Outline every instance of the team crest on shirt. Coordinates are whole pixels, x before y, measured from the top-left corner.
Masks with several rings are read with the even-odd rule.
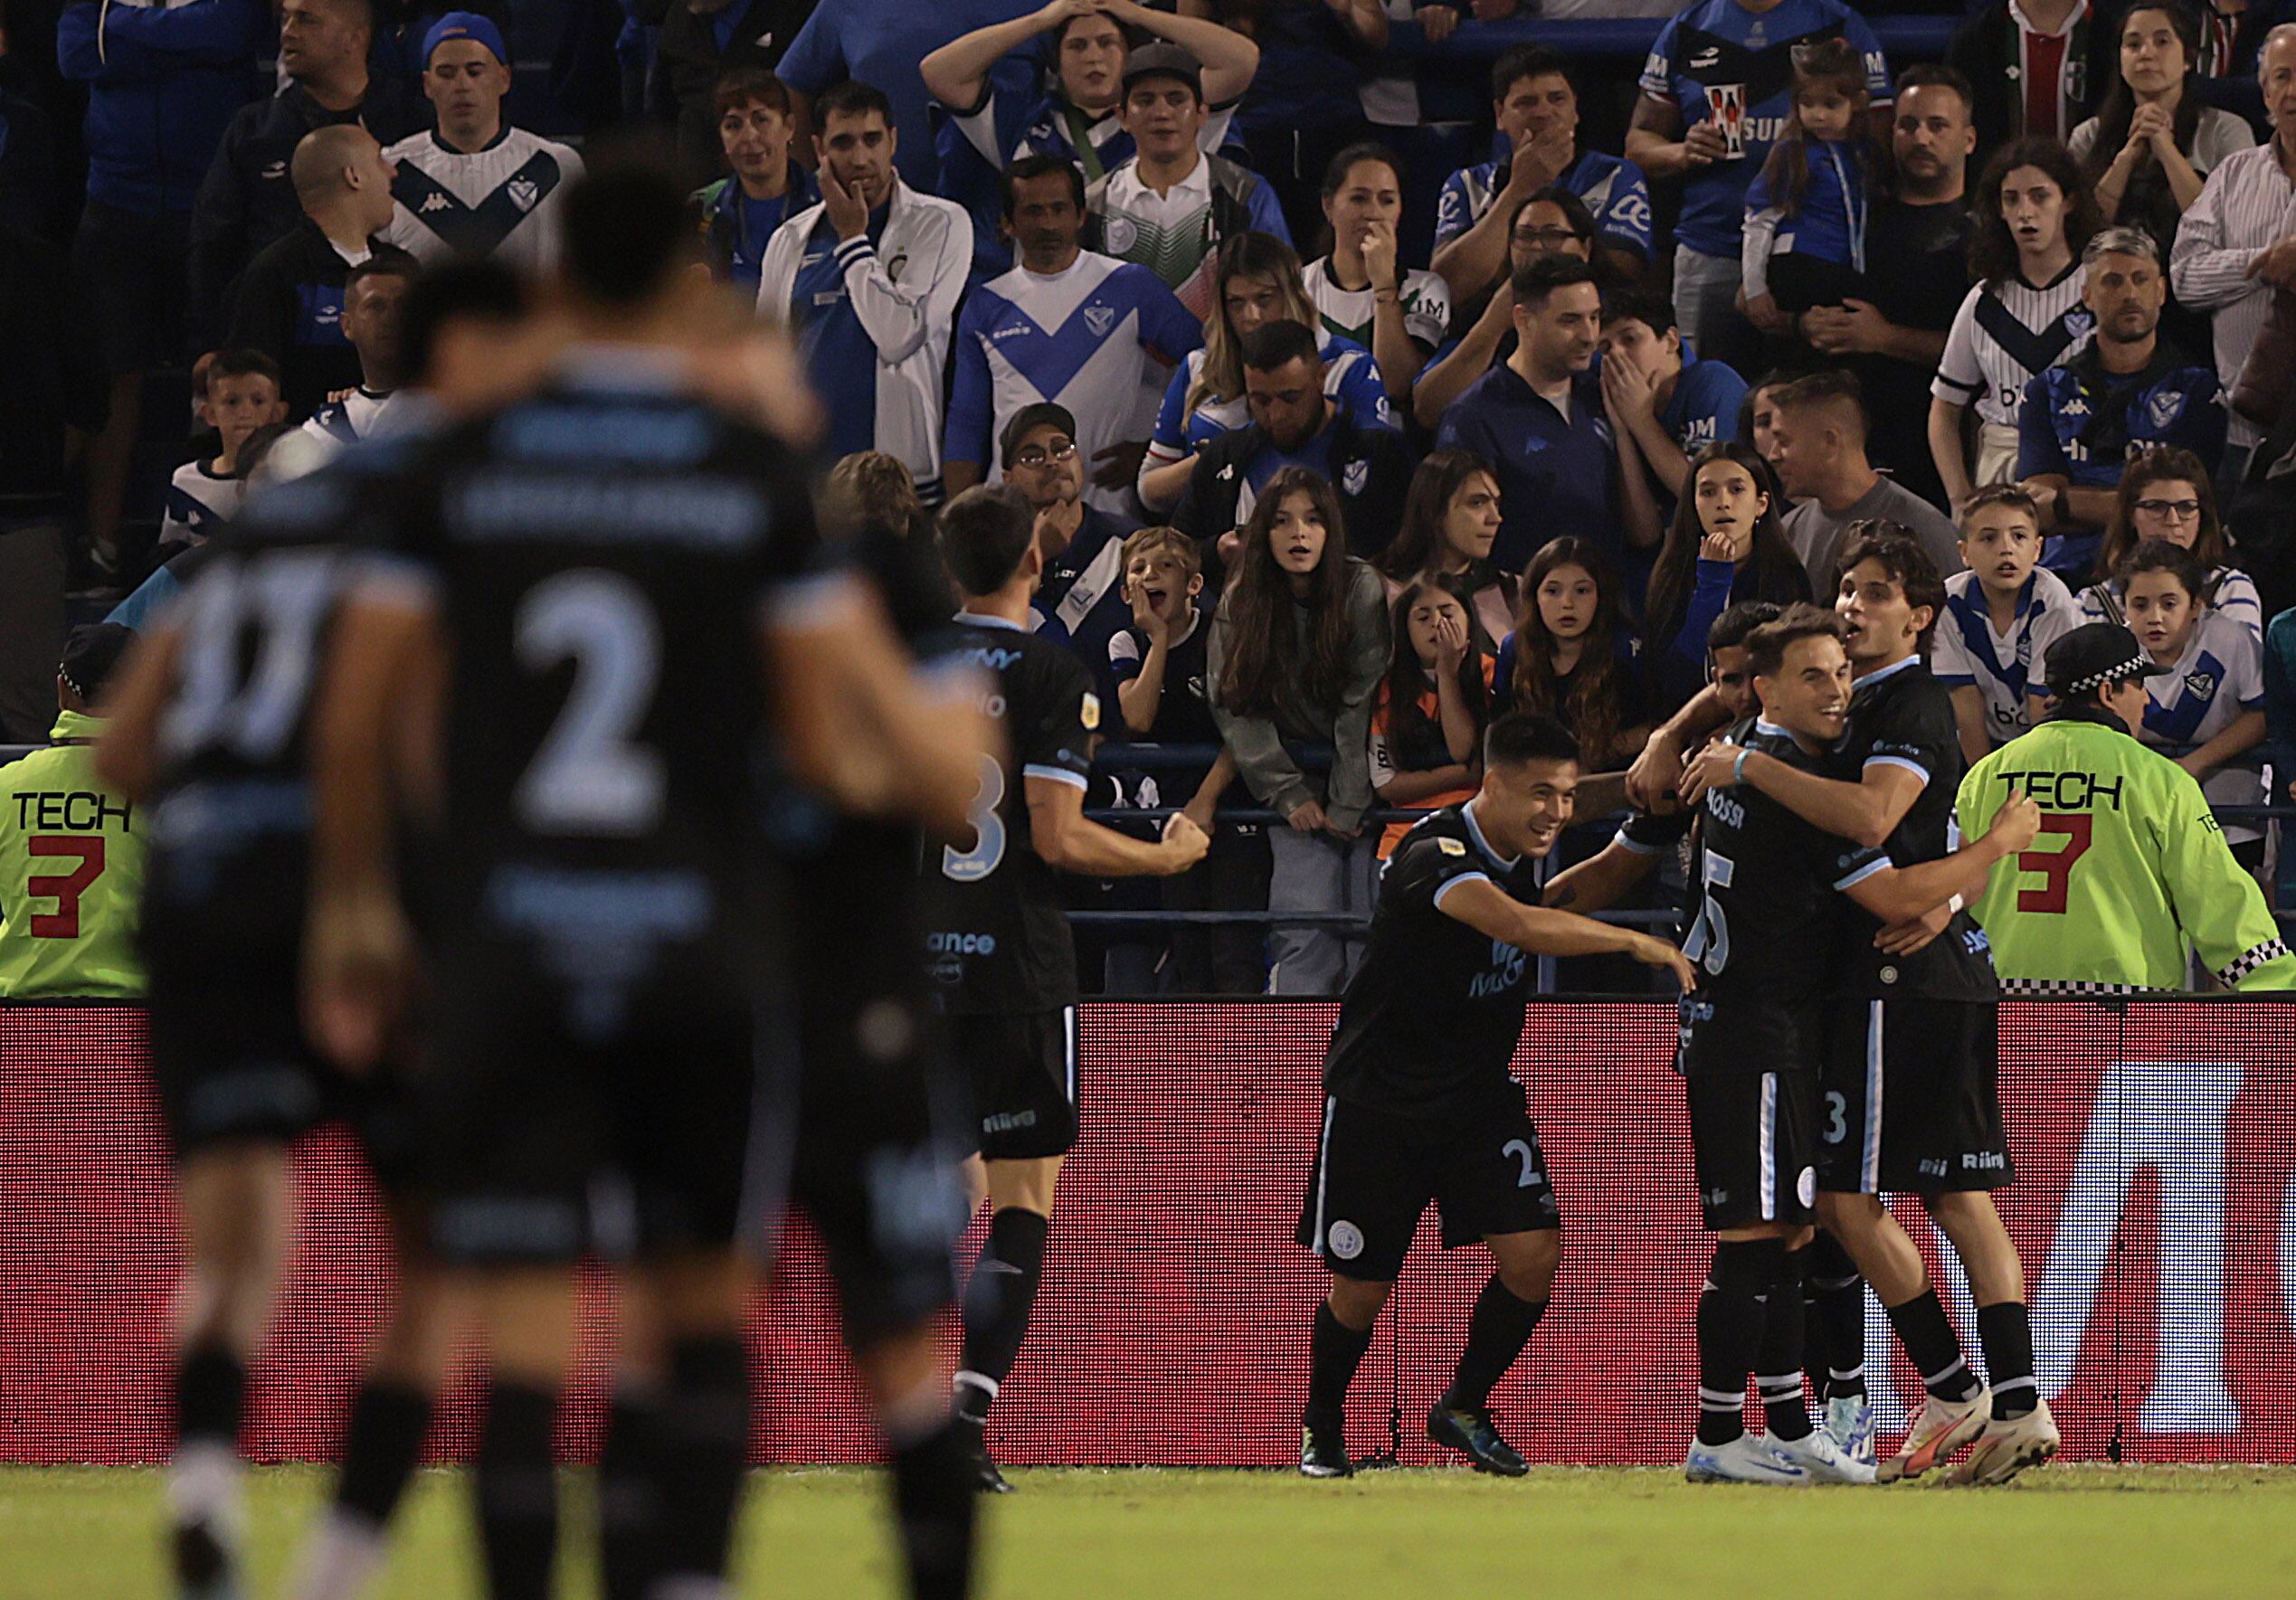
[[[1328,1245],[1332,1254],[1340,1260],[1352,1261],[1361,1254],[1365,1245],[1364,1237],[1359,1226],[1346,1220],[1336,1220],[1330,1226],[1327,1233]]]
[[[1368,482],[1369,462],[1362,459],[1344,463],[1342,473],[1342,492],[1352,497],[1361,495]]]
[[[1459,840],[1448,838],[1438,838],[1436,841],[1440,851],[1445,854],[1454,856],[1463,856],[1466,853],[1465,844]]]
[[[2187,675],[2184,679],[2184,687],[2197,698],[2211,699],[2216,691],[2217,680],[2215,675],[2205,670],[2196,670]]]
[[[2157,429],[2166,429],[2175,421],[2184,408],[2185,397],[2180,391],[2164,389],[2155,391],[2149,399],[2148,412],[2152,425]]]
[[[1117,313],[1114,308],[1096,304],[1085,308],[1084,319],[1089,330],[1096,338],[1105,338],[1115,325]]]
[[[541,197],[540,186],[531,179],[518,178],[510,182],[506,188],[507,196],[514,206],[522,213],[531,212]]]
[[[1110,254],[1122,255],[1130,251],[1137,241],[1137,227],[1131,218],[1121,215],[1111,215],[1106,218],[1104,224],[1104,242]]]
[[[2093,313],[2084,307],[2077,307],[2064,315],[2063,325],[2069,338],[2076,342],[2090,334],[2093,329],[2095,321]]]
[[[1101,721],[1101,706],[1099,697],[1095,694],[1088,692],[1082,696],[1080,711],[1080,720],[1083,726],[1087,732],[1097,731]]]

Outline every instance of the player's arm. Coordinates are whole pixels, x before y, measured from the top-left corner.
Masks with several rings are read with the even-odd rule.
[[[1886,924],[1908,922],[1952,899],[1973,900],[1982,894],[1992,865],[2027,847],[2037,836],[2040,814],[2036,804],[2014,789],[1985,834],[1948,857],[1912,866],[1895,866],[1881,857],[1836,881],[1835,886]]]
[[[1663,857],[1660,853],[1637,847],[1621,837],[1615,837],[1600,852],[1560,874],[1547,885],[1542,897],[1544,906],[1590,915],[1617,904],[1655,872]]]
[[[1637,807],[1652,810],[1671,808],[1676,799],[1678,786],[1684,775],[1684,752],[1707,734],[1729,722],[1729,713],[1718,691],[1708,684],[1652,733],[1644,748],[1628,769],[1626,781],[1628,801]]]
[[[101,715],[107,726],[92,751],[97,777],[114,792],[131,802],[142,800],[150,791],[156,773],[158,722],[174,686],[180,630],[165,625],[142,634],[134,641],[104,698]]]
[[[1480,873],[1454,878],[1438,889],[1435,900],[1437,910],[1489,937],[1537,955],[1561,957],[1623,953],[1645,964],[1672,970],[1684,990],[1696,987],[1696,970],[1675,946],[1637,931],[1549,907],[1527,905],[1504,893]]]
[[[1959,744],[1966,762],[1972,766],[1990,753],[1983,691],[1973,685],[1961,685],[1951,687],[1950,694]]]
[[[1055,776],[1027,772],[1023,780],[1033,847],[1041,858],[1057,869],[1088,877],[1167,876],[1184,872],[1202,858],[1210,843],[1203,830],[1185,813],[1176,813],[1168,819],[1160,840],[1140,840],[1083,817],[1084,783],[1072,773]]]
[[[1822,778],[1761,752],[1717,741],[1700,752],[1685,767],[1680,790],[1684,801],[1694,803],[1709,790],[1743,781],[1819,828],[1869,848],[1885,842],[1927,785],[1929,776],[1891,757],[1869,760],[1856,782]]]

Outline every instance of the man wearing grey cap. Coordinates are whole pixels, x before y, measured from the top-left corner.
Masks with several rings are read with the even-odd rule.
[[[2093,622],[2071,630],[2049,647],[2045,678],[2056,704],[2042,725],[1997,750],[1973,767],[1959,790],[1957,815],[1962,831],[1983,830],[2014,789],[2031,795],[2042,809],[2041,838],[2014,859],[2015,871],[1996,873],[1971,910],[1988,937],[2005,994],[2126,994],[2185,989],[2189,951],[2220,983],[2244,992],[2296,989],[2296,967],[2255,880],[2236,863],[2196,780],[2133,736],[2148,702],[2144,680],[2164,672],[2126,628]]]

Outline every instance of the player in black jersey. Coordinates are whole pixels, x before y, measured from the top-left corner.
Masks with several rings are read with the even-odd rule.
[[[1497,1268],[1478,1297],[1455,1375],[1427,1416],[1429,1439],[1465,1453],[1478,1471],[1521,1476],[1528,1465],[1497,1431],[1489,1392],[1526,1344],[1546,1307],[1560,1254],[1560,1216],[1523,1091],[1510,1071],[1535,978],[1533,956],[1624,953],[1693,983],[1691,966],[1672,945],[1631,930],[1537,906],[1536,868],[1572,815],[1580,752],[1568,731],[1548,718],[1520,713],[1495,720],[1484,737],[1484,780],[1474,800],[1438,810],[1414,825],[1386,866],[1364,961],[1348,983],[1324,1068],[1326,1104],[1297,1236],[1331,1268],[1331,1290],[1314,1311],[1300,1471],[1315,1478],[1352,1474],[1344,1436],[1344,1397],[1428,1201],[1439,1205],[1446,1248],[1482,1239]]]
[[[1086,668],[1068,649],[1029,631],[1029,603],[1045,562],[1032,512],[1016,490],[1001,487],[967,489],[941,512],[941,553],[963,601],[951,657],[991,674],[987,707],[1010,745],[1005,760],[982,759],[970,823],[959,843],[928,854],[923,871],[931,888],[926,965],[938,985],[955,1056],[970,1080],[979,1158],[972,1181],[989,1196],[991,1230],[965,1296],[965,1341],[955,1381],[959,1414],[982,1431],[974,1453],[982,1488],[998,1493],[1010,1489],[985,1448],[986,1416],[1020,1350],[1038,1288],[1058,1170],[1078,1133],[1075,954],[1055,869],[1094,878],[1178,875],[1202,859],[1209,843],[1201,828],[1175,813],[1158,841],[1136,839],[1083,818],[1083,801],[1101,710]]]
[[[418,1456],[446,1359],[451,1320],[423,1242],[401,1039],[390,1071],[357,1083],[325,1066],[304,1036],[299,998],[308,851],[308,716],[321,659],[361,517],[384,497],[404,449],[375,443],[347,453],[311,478],[266,488],[227,533],[201,549],[198,573],[132,656],[99,759],[124,787],[147,799],[157,827],[143,914],[152,1064],[177,1162],[177,1186],[199,1292],[186,1296],[176,1382],[178,1433],[172,1498],[178,1584],[186,1594],[235,1592],[236,1457],[247,1362],[266,1326],[288,1240],[288,1145],[318,1122],[340,1117],[364,1150],[393,1232],[397,1272],[392,1314],[353,1398],[334,1499],[292,1584],[298,1600],[351,1595],[381,1562],[384,1529]],[[430,401],[440,346],[498,346],[526,316],[526,293],[507,269],[475,262],[445,270],[411,289],[406,311],[409,386],[401,404]]]
[[[375,548],[346,603],[316,724],[314,873],[307,998],[321,1045],[349,1067],[365,1065],[406,995],[414,965],[389,827],[395,795],[422,819],[403,876],[422,886],[431,1045],[424,1107],[436,1250],[466,1271],[494,1370],[476,1479],[490,1592],[500,1600],[540,1600],[549,1590],[556,1537],[551,1428],[573,1339],[572,1262],[585,1250],[634,1258],[626,1296],[667,1347],[664,1403],[636,1452],[647,1512],[608,1521],[606,1571],[649,1592],[716,1593],[745,1465],[748,1381],[742,1334],[753,1271],[737,1245],[778,1198],[752,1185],[751,1146],[773,1131],[754,1085],[760,988],[783,964],[773,936],[788,932],[754,848],[763,734],[795,775],[846,807],[959,827],[975,757],[968,724],[927,714],[871,598],[849,577],[818,574],[803,463],[783,445],[688,393],[688,301],[697,295],[677,184],[651,167],[600,161],[565,204],[562,302],[577,341],[537,393],[420,446],[371,531]]]
[[[1997,985],[1982,932],[1955,901],[1913,927],[1883,931],[1870,916],[1854,915],[1848,945],[1857,956],[1839,976],[1826,1029],[1819,1212],[1872,1282],[1929,1394],[1896,1455],[1880,1463],[1883,1480],[1920,1475],[1974,1439],[1978,1444],[1957,1475],[1997,1482],[2055,1453],[2058,1432],[2036,1387],[2022,1264],[1989,1194],[2012,1176],[1997,1086]],[[1954,800],[1965,768],[1949,694],[1916,653],[1944,603],[1944,585],[1920,542],[1893,524],[1849,529],[1837,609],[1846,623],[1855,682],[1847,733],[1821,774],[1749,757],[1742,780],[1834,835],[1885,847],[1902,863],[1933,861],[1949,853]],[[1880,1198],[1885,1192],[1916,1194],[1968,1271],[1991,1386],[1989,1401],[1930,1283],[1920,1252]],[[1684,786],[1730,783],[1737,753],[1719,744],[1692,763]]]

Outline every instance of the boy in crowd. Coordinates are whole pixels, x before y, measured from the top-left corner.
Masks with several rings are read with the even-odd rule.
[[[1946,602],[1933,637],[1931,668],[1950,689],[1962,753],[1971,764],[2038,724],[2047,698],[2036,671],[2052,642],[2082,621],[2078,602],[2060,577],[2038,565],[2043,545],[2038,510],[2031,496],[2018,485],[1995,485],[1978,490],[1961,517],[1960,554],[1969,569],[1945,580]]]
[[[1720,360],[1703,359],[1677,327],[1674,308],[1665,297],[1653,290],[1627,289],[1606,297],[1601,312],[1599,374],[1606,409],[1613,422],[1629,546],[1654,547],[1660,542],[1689,473],[1691,457],[1709,444],[1735,440],[1749,388],[1743,377]]]
[[[177,468],[170,480],[158,540],[162,558],[205,539],[237,512],[243,492],[242,452],[249,438],[263,426],[287,421],[280,366],[268,355],[255,350],[233,349],[218,354],[205,367],[204,390],[197,405],[200,422],[216,431],[221,444],[214,457],[194,459]]]

